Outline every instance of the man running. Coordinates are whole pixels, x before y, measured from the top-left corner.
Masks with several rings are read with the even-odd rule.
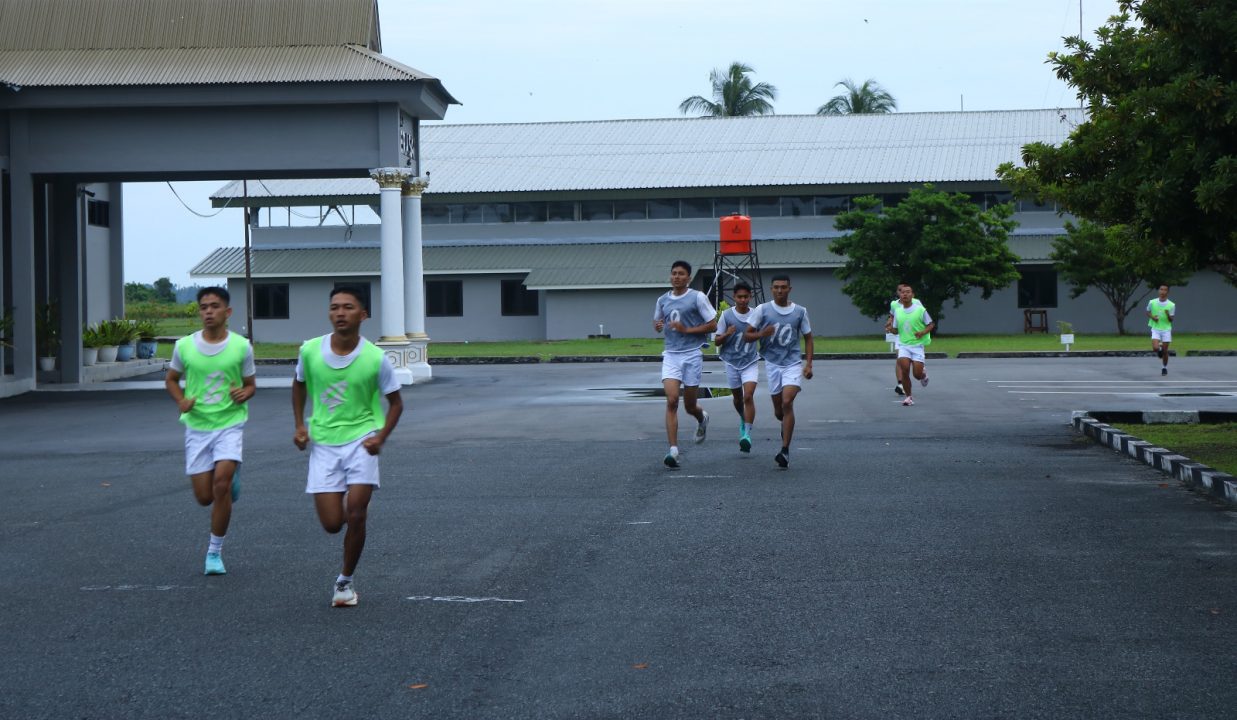
[[[1172,340],[1172,324],[1175,317],[1175,303],[1168,299],[1169,285],[1160,285],[1158,289],[1158,296],[1149,301],[1146,310],[1148,318],[1148,324],[1151,329],[1152,350],[1162,361],[1161,375],[1167,375],[1167,367],[1169,356],[1169,346]]]
[[[935,323],[922,304],[916,305],[913,301],[913,290],[909,284],[902,284],[899,289],[900,300],[886,326],[886,332],[898,331],[898,367],[899,379],[904,392],[903,406],[914,406],[911,386],[911,373],[925,388],[928,384],[929,380],[924,367],[925,348],[931,341],[931,332],[935,327]]]
[[[360,335],[361,324],[368,316],[358,289],[341,285],[330,293],[328,316],[334,332],[305,342],[300,349],[292,391],[296,446],[303,451],[312,441],[306,492],[313,495],[317,515],[324,529],[333,535],[347,525],[343,546],[343,565],[333,587],[332,607],[350,607],[358,604],[353,579],[366,539],[367,510],[374,490],[379,487],[379,453],[401,417],[403,407],[400,386],[390,362],[379,348]],[[303,418],[307,399],[313,407],[308,429]],[[384,396],[389,402],[384,416],[381,400]]]
[[[209,539],[204,571],[207,576],[227,574],[221,555],[230,522],[232,507],[240,492],[239,468],[242,461],[243,430],[248,414],[247,402],[256,393],[256,370],[252,347],[246,337],[229,331],[227,322],[232,313],[229,291],[220,287],[205,287],[196,294],[202,329],[176,341],[165,379],[165,388],[180,409],[180,420],[185,426],[185,465],[196,500],[203,506],[212,506]]]
[[[900,282],[895,289],[895,298],[890,301],[889,314],[887,325],[892,322],[895,310],[900,301],[900,291],[904,284]],[[894,393],[900,396],[904,395],[904,390],[902,386],[900,370],[898,364],[898,358],[895,356],[895,380]],[[915,297],[912,304],[921,305],[921,302]]]
[[[661,375],[666,398],[665,424],[669,450],[664,459],[664,464],[671,469],[679,468],[680,453],[677,442],[679,398],[683,398],[685,411],[698,421],[694,442],[700,443],[705,440],[709,416],[697,403],[698,387],[701,381],[703,359],[701,348],[708,343],[708,335],[716,329],[716,313],[704,293],[688,288],[692,271],[690,263],[680,260],[672,264],[670,281],[672,289],[656,300],[652,324],[656,332],[664,332],[665,342]]]
[[[734,407],[740,418],[739,429],[739,447],[742,452],[750,452],[752,443],[750,434],[755,418],[754,394],[758,379],[759,359],[756,343],[744,341],[743,335],[750,313],[751,287],[745,283],[738,283],[734,286],[732,295],[736,305],[724,311],[718,321],[715,341],[727,375],[728,385],[731,389]]]
[[[811,379],[814,346],[807,309],[790,301],[791,284],[788,275],[777,275],[772,278],[771,291],[774,300],[759,305],[750,314],[743,338],[749,342],[760,340],[775,417],[781,422],[781,450],[775,455],[775,462],[783,469],[788,467],[791,442],[795,426],[794,400],[800,391],[802,379]],[[799,347],[803,337],[804,351]]]

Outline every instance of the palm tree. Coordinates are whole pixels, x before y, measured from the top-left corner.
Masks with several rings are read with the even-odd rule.
[[[817,114],[826,115],[889,113],[897,109],[897,100],[875,81],[871,79],[866,80],[861,86],[856,86],[849,78],[836,83],[834,87],[843,86],[847,92],[832,98],[817,110]]]
[[[688,98],[681,103],[679,109],[684,114],[698,112],[702,115],[715,116],[743,116],[773,114],[772,101],[776,99],[777,89],[773,86],[764,82],[753,84],[748,74],[755,71],[750,66],[736,61],[731,63],[728,70],[715,69],[709,74],[712,87],[713,101],[697,95]]]

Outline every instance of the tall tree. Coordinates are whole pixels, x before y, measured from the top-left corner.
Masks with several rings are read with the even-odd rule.
[[[1177,269],[1167,275],[1146,276],[1139,271],[1138,263],[1132,260],[1129,251],[1131,236],[1126,226],[1103,226],[1084,220],[1077,224],[1066,222],[1067,234],[1054,240],[1051,257],[1062,276],[1071,286],[1070,297],[1077,298],[1093,287],[1107,299],[1113,311],[1119,335],[1126,335],[1125,320],[1131,312],[1138,308],[1151,289],[1161,284],[1181,285],[1189,275]]]
[[[1096,31],[1097,45],[1076,37],[1065,38],[1066,52],[1048,54],[1057,76],[1075,88],[1087,104],[1087,117],[1059,147],[1036,143],[1023,147],[1023,168],[1007,162],[997,173],[1020,194],[1054,199],[1067,212],[1106,225],[1127,225],[1131,233],[1130,258],[1148,278],[1166,267],[1213,268],[1237,285],[1237,147],[1237,3],[1232,0],[1120,0],[1121,12]]]
[[[742,116],[774,114],[772,102],[776,99],[777,90],[773,85],[763,82],[754,84],[748,74],[755,72],[751,66],[735,61],[726,69],[715,69],[710,73],[713,101],[698,95],[685,99],[678,107],[683,114],[696,113],[706,116]]]
[[[166,277],[160,277],[153,284],[155,299],[163,302],[167,302],[171,303],[176,301],[176,292],[174,284]]]
[[[835,96],[818,108],[817,114],[824,115],[865,114],[883,114],[893,112],[897,107],[896,99],[873,79],[865,80],[861,86],[857,86],[849,78],[836,83],[834,87],[843,87],[847,92]]]
[[[932,184],[911,191],[908,198],[891,208],[879,209],[880,201],[871,195],[854,199],[858,209],[838,214],[835,227],[852,232],[832,243],[829,249],[846,257],[845,265],[836,273],[845,282],[842,289],[863,314],[877,319],[886,316],[897,283],[910,282],[918,298],[937,322],[944,318],[943,307],[948,299],[958,308],[965,293],[977,287],[984,299],[1017,280],[1016,257],[1008,247],[1007,238],[1014,225],[1011,205],[1003,204],[983,212],[966,194],[936,191]]]

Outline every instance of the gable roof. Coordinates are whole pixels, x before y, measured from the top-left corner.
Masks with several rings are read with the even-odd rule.
[[[1082,109],[1009,110],[1005,111],[904,113],[841,116],[781,115],[732,118],[680,118],[515,124],[431,125],[422,126],[422,166],[432,178],[425,196],[567,192],[811,186],[939,182],[997,182],[996,167],[1005,162],[1020,163],[1022,146],[1032,142],[1059,144],[1084,117]],[[337,202],[372,203],[379,188],[369,179],[264,181],[264,187],[249,186],[250,203],[255,205],[318,204],[325,197]],[[216,206],[235,205],[242,194],[239,181],[223,187],[212,196]]]
[[[458,104],[436,78],[382,55],[377,0],[54,0],[0,0],[0,82],[20,87],[147,86],[225,84],[391,81],[426,81],[450,103]]]

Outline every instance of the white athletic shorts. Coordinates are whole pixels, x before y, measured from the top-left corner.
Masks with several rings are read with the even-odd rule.
[[[768,380],[768,384],[771,395],[780,395],[785,386],[791,386],[802,387],[802,363],[797,363],[790,366],[778,366],[766,363],[765,367]]]
[[[923,345],[908,345],[898,344],[898,358],[906,357],[910,359],[914,362],[923,363],[925,359],[925,350]]]
[[[1172,329],[1163,330],[1151,329],[1151,339],[1164,343],[1170,343],[1172,340]]]
[[[216,463],[222,460],[231,460],[241,464],[242,460],[244,422],[221,430],[197,430],[186,427],[185,438],[185,461],[186,475],[194,475],[213,470]]]
[[[348,485],[359,484],[379,486],[379,456],[369,454],[362,445],[363,441],[377,433],[370,433],[364,437],[343,445],[324,445],[315,443],[311,445],[306,493],[312,494],[332,492],[346,492]]]
[[[734,389],[739,389],[746,383],[754,383],[758,382],[759,370],[759,362],[753,362],[744,368],[739,369],[723,361],[727,378],[729,388]]]
[[[669,352],[663,353],[662,380],[672,379],[681,381],[682,385],[686,387],[698,387],[701,381],[703,360],[701,352],[696,351],[689,352]]]

